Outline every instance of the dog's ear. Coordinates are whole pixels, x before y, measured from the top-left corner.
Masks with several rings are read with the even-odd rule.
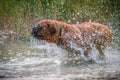
[[[48,29],[50,33],[51,37],[52,36],[56,33],[56,29],[55,29],[54,25],[50,24],[48,24]]]

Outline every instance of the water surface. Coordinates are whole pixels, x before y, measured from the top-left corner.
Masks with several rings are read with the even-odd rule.
[[[0,76],[4,78],[0,78],[0,80],[81,80],[79,79],[87,80],[91,80],[102,79],[100,80],[110,79],[116,77],[120,76],[120,50],[113,46],[110,48],[106,49],[105,54],[105,59],[104,61],[102,60],[96,62],[92,62],[76,61],[69,61],[69,60],[66,56],[66,55],[68,52],[58,47],[54,44],[48,44],[44,42],[42,42],[36,43],[36,41],[31,43],[32,42],[24,42],[20,41],[21,42],[11,42],[0,46]],[[95,53],[96,55],[96,52],[92,52]],[[119,78],[120,80],[120,77]]]

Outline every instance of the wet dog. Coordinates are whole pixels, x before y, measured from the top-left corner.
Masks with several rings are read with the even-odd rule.
[[[88,56],[91,52],[93,46],[98,50],[100,57],[103,57],[104,55],[104,49],[110,45],[112,41],[112,33],[110,29],[105,25],[99,23],[91,22],[86,22],[79,24],[69,24],[55,20],[43,20],[39,22],[36,26],[32,28],[32,32],[31,32],[34,37],[40,40],[46,40],[46,42],[50,43],[54,43],[68,50],[75,51],[75,53],[81,54],[82,55],[86,57],[88,57]]]

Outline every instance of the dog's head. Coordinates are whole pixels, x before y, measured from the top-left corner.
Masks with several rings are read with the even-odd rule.
[[[51,21],[53,20],[44,20],[40,21],[35,27],[33,27],[31,32],[33,37],[34,37],[40,40],[47,40],[48,42],[53,40],[50,39],[54,39],[53,38],[55,35],[57,31],[55,27],[55,24]]]

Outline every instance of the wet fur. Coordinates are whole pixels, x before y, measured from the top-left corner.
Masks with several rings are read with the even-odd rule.
[[[86,22],[79,24],[69,24],[55,20],[43,20],[41,21],[37,24],[35,28],[39,30],[38,31],[37,33],[40,33],[48,43],[54,43],[56,44],[58,40],[58,36],[60,28],[61,25],[62,27],[62,41],[60,46],[63,48],[64,48],[70,51],[74,51],[76,52],[72,54],[78,53],[87,57],[89,56],[87,55],[91,52],[93,45],[98,51],[100,56],[104,56],[104,49],[110,45],[112,41],[112,33],[109,28],[105,25],[99,23],[91,22]],[[39,35],[35,38],[40,39],[39,36]],[[42,28],[40,31],[39,28]]]

